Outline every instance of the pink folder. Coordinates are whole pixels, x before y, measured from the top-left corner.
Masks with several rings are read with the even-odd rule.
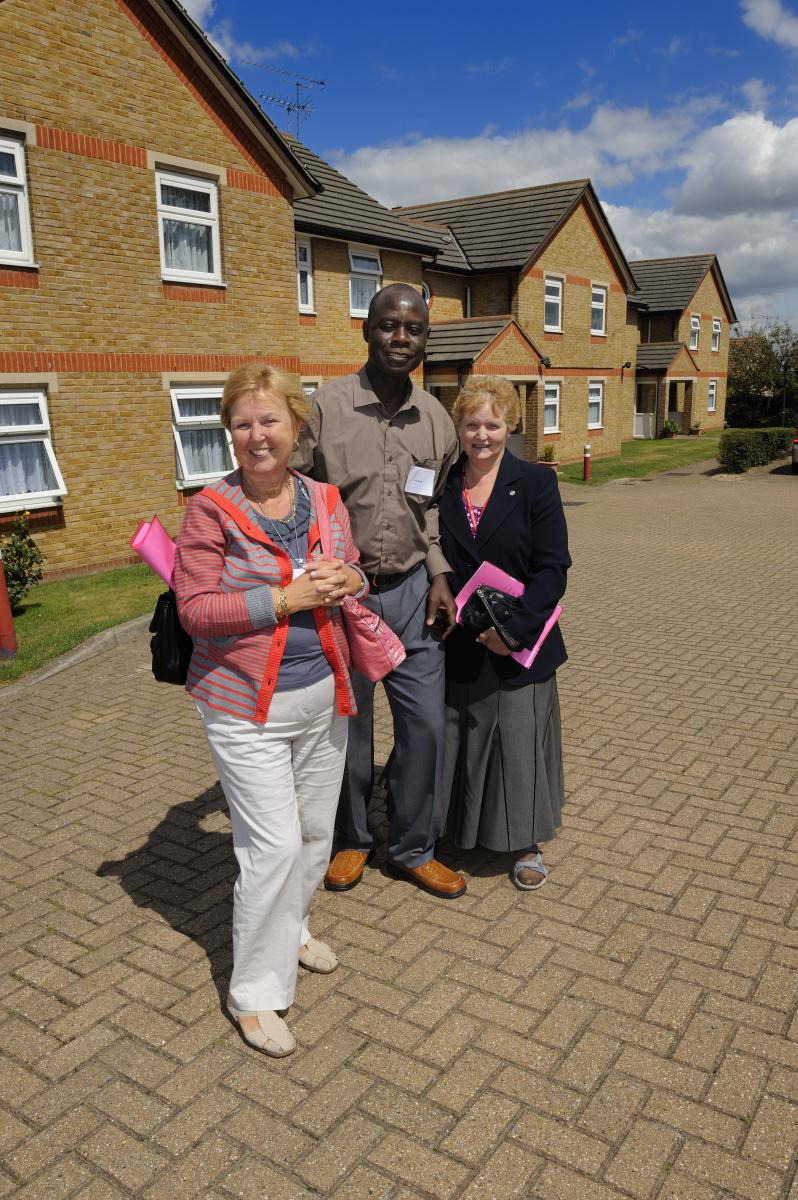
[[[130,542],[131,546],[142,559],[148,565],[164,580],[169,587],[173,587],[173,578],[175,554],[175,543],[155,514],[152,521],[141,523]]]
[[[479,586],[484,585],[502,590],[515,597],[520,596],[524,590],[524,586],[521,582],[489,562],[483,562],[455,597],[458,623],[463,608],[472,594]],[[511,653],[511,657],[528,669],[534,661],[547,637],[563,612],[562,608],[558,603],[544,625],[540,635],[534,646],[530,649],[525,648],[519,651]]]

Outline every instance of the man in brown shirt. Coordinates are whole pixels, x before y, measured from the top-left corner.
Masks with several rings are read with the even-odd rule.
[[[446,812],[441,788],[443,755],[444,659],[442,638],[454,625],[455,609],[446,574],[449,568],[439,545],[437,500],[459,446],[451,419],[437,400],[412,382],[409,376],[422,360],[429,329],[428,307],[419,293],[406,284],[388,285],[374,296],[362,331],[368,346],[368,362],[358,373],[327,384],[313,398],[308,424],[301,437],[295,465],[318,479],[337,485],[349,512],[353,536],[372,590],[363,603],[382,616],[402,640],[408,658],[384,680],[394,722],[394,748],[387,776],[392,800],[387,869],[440,896],[453,898],[465,892],[464,878],[434,859],[435,840],[441,835]],[[347,762],[336,824],[339,848],[324,881],[329,890],[349,890],[359,882],[375,841],[366,820],[373,779],[373,684],[358,674],[352,676],[359,716],[350,720]]]

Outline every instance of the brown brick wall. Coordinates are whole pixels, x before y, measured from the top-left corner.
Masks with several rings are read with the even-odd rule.
[[[115,0],[86,0],[80,4],[26,0],[22,22],[19,4],[0,4],[0,129],[5,116],[40,126],[39,144],[26,146],[38,288],[0,287],[0,388],[4,372],[57,372],[58,389],[49,395],[53,442],[68,490],[63,506],[63,525],[39,533],[50,568],[85,566],[129,556],[128,541],[138,520],[157,510],[169,528],[176,528],[178,509],[169,399],[159,372],[225,370],[243,359],[267,357],[298,367],[298,341],[293,216],[281,175],[223,106],[209,113],[212,97],[188,59],[163,36],[163,53],[141,33],[133,0],[129,10]],[[146,167],[147,151],[199,161],[229,173],[219,192],[224,302],[218,303],[218,290],[164,286],[160,269],[154,172]]]
[[[466,315],[465,300],[467,285],[462,277],[439,272],[425,271],[424,278],[431,290],[430,314],[433,321],[448,321],[460,319]]]
[[[514,284],[506,273],[493,275],[473,276],[471,283],[471,316],[476,317],[511,313]],[[436,315],[436,320],[441,318]]]
[[[700,376],[695,382],[693,388],[692,421],[700,420],[702,429],[720,429],[724,426],[728,360],[729,324],[720,295],[711,272],[703,280],[679,321],[677,338],[689,346],[691,314],[696,313],[701,317],[701,324],[698,350],[690,351],[700,371]],[[708,382],[711,377],[717,379],[717,408],[713,414],[707,411]],[[711,349],[712,318],[721,319],[720,352],[713,353]]]
[[[596,455],[619,453],[621,441],[631,436],[634,407],[634,366],[638,333],[634,318],[628,318],[625,290],[584,207],[580,206],[519,282],[516,301],[519,322],[552,362],[545,375],[561,378],[560,461],[581,460],[584,442],[591,441]],[[563,292],[563,334],[547,335],[543,328],[544,277],[547,272],[565,277]],[[593,282],[608,287],[606,337],[600,339],[590,336],[591,286]],[[604,423],[601,431],[587,429],[588,378],[604,379]],[[628,361],[634,365],[621,376],[621,364]],[[542,440],[542,398],[540,404]]]

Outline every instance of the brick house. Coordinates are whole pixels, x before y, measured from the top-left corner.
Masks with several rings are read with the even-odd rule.
[[[555,443],[557,456],[566,461],[581,458],[585,442],[590,442],[595,455],[618,453],[622,439],[630,436],[635,381],[632,366],[639,334],[635,307],[627,304],[627,295],[638,290],[634,276],[589,180],[579,180],[397,209],[407,218],[431,223],[450,232],[453,241],[423,273],[430,292],[434,347],[438,345],[437,322],[445,322],[447,343],[455,347],[454,324],[502,317],[506,328],[502,351],[486,346],[471,363],[464,358],[430,362],[426,381],[446,404],[463,378],[474,370],[508,375],[517,386],[522,400],[522,432],[526,457],[536,458],[545,443]]]
[[[173,0],[0,0],[0,471],[0,530],[25,507],[54,574],[132,561],[127,542],[138,521],[156,512],[175,533],[186,495],[232,467],[231,448],[217,417],[222,385],[231,368],[263,359],[297,374],[308,391],[363,364],[362,320],[374,291],[391,282],[406,282],[426,292],[433,324],[421,378],[447,407],[467,374],[494,373],[512,378],[522,397],[522,421],[512,440],[514,450],[534,460],[548,441],[566,461],[580,458],[586,440],[596,455],[617,453],[622,440],[639,434],[651,403],[651,432],[658,432],[670,402],[683,425],[723,411],[731,304],[715,256],[629,265],[587,179],[390,211],[289,135],[279,133],[198,27]],[[58,72],[52,70],[52,47],[58,45]]]
[[[138,521],[156,510],[172,532],[178,528],[183,493],[231,464],[228,442],[217,420],[221,383],[232,367],[261,358],[299,373],[293,200],[315,194],[316,182],[182,8],[167,0],[0,0],[0,454],[0,515],[28,508],[51,572],[129,560],[128,540]]]
[[[655,436],[666,420],[673,420],[683,433],[698,425],[702,430],[724,428],[730,326],[737,319],[716,255],[709,255],[636,261],[631,264],[638,286],[640,343],[636,353],[635,436]]]

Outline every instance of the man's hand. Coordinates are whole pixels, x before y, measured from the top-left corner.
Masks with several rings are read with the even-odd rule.
[[[456,607],[446,574],[442,573],[434,577],[430,584],[427,601],[426,625],[430,627],[434,624],[439,613],[444,614],[448,621],[448,625],[442,633],[442,639],[446,639],[455,627],[456,617]]]

